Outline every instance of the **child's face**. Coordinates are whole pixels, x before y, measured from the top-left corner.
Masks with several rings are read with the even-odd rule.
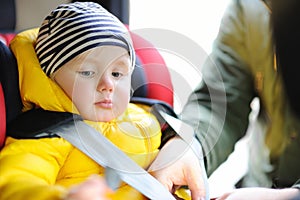
[[[87,120],[96,121],[101,121],[105,122],[110,121],[123,113],[128,105],[130,98],[131,76],[131,64],[128,52],[123,48],[116,46],[101,46],[87,51],[76,57],[60,68],[54,75],[54,79],[72,100],[82,117]]]

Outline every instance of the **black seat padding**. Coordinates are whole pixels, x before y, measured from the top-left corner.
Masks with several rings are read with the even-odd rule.
[[[11,51],[4,43],[0,42],[0,79],[3,89],[5,101],[6,113],[6,121],[9,122],[13,119],[19,114],[21,113],[22,106],[21,97],[20,99],[19,85],[18,74],[17,63],[15,58]]]

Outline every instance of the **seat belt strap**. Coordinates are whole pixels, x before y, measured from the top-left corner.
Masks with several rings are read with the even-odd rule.
[[[106,168],[108,173],[107,176],[118,177],[125,182],[143,194],[150,199],[157,200],[175,200],[175,198],[163,185],[146,171],[131,159],[123,152],[111,142],[107,138],[90,126],[84,122],[80,120],[73,120],[62,126],[57,127],[51,131],[55,132],[55,133],[68,141],[84,153],[95,161],[100,165]],[[108,177],[108,183],[114,182]]]

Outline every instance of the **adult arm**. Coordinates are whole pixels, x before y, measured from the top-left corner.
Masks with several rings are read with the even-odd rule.
[[[233,151],[234,145],[245,133],[248,125],[248,116],[250,112],[250,104],[255,94],[252,77],[249,68],[249,53],[250,49],[247,48],[247,39],[246,26],[244,16],[244,11],[240,0],[234,0],[228,7],[222,19],[218,35],[214,42],[212,53],[205,62],[202,69],[202,79],[200,83],[190,96],[185,106],[181,115],[182,119],[193,126],[196,132],[197,137],[201,142],[206,158],[206,164],[208,175],[212,173],[227,157]]]

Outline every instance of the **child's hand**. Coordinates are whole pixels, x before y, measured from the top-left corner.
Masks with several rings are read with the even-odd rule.
[[[84,182],[71,188],[65,197],[64,200],[106,200],[110,199],[109,197],[113,192],[108,186],[105,181],[105,179],[96,175],[92,175]]]

